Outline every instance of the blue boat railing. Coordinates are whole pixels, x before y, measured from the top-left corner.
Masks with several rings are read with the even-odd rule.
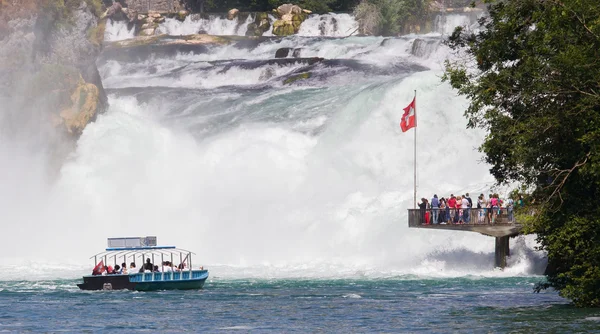
[[[207,270],[192,270],[194,271],[170,272],[166,272],[142,273],[130,274],[129,277],[130,282],[154,282],[175,281],[180,280],[201,279],[207,276]]]

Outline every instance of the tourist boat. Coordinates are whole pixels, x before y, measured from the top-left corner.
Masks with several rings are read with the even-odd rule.
[[[108,248],[104,251],[93,256],[95,267],[91,275],[83,275],[83,284],[77,284],[81,290],[117,290],[124,289],[140,291],[201,289],[208,277],[208,271],[201,267],[197,270],[192,269],[192,252],[172,246],[157,246],[156,237],[136,237],[134,238],[108,238]],[[113,268],[120,263],[125,263],[128,267],[132,262],[136,264],[136,269],[143,268],[144,264],[149,263],[152,267],[157,266],[158,270],[138,272],[131,272],[127,274],[102,274],[100,269],[112,263]],[[172,264],[176,261],[184,268],[180,270],[165,267],[166,260]],[[155,261],[160,261],[158,266]]]

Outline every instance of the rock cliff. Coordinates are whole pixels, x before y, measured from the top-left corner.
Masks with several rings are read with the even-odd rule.
[[[26,131],[39,132],[41,127],[48,133],[53,131],[76,139],[88,123],[107,108],[107,98],[95,62],[100,52],[103,38],[103,25],[97,21],[102,9],[101,3],[94,0],[72,0],[68,1],[56,0],[2,0],[0,10],[0,81],[0,97],[2,113],[11,124],[2,124],[16,131]]]

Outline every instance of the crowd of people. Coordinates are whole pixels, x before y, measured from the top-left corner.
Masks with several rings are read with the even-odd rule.
[[[167,272],[179,272],[189,270],[189,267],[184,263],[179,264],[178,266],[174,266],[170,261],[163,261],[161,266],[155,265],[152,262],[150,258],[147,258],[143,266],[138,269],[136,267],[136,262],[131,262],[128,269],[124,262],[120,265],[116,264],[113,269],[113,267],[109,265],[104,265],[103,261],[100,261],[93,270],[92,275],[124,275],[138,273]]]
[[[453,194],[446,198],[442,197],[439,199],[436,193],[430,201],[423,197],[419,205],[420,211],[419,215],[420,223],[425,225],[434,224],[494,224],[498,222],[498,216],[505,212],[509,222],[513,224],[515,206],[522,207],[524,206],[522,195],[515,200],[509,197],[505,200],[501,199],[498,194],[489,194],[487,199],[483,193],[477,197],[476,202],[472,200],[468,193],[456,196]]]

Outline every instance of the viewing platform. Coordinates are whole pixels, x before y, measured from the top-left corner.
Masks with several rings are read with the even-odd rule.
[[[461,223],[457,222],[455,218],[458,214],[457,209],[444,210],[444,215],[448,216],[445,220],[445,224],[438,218],[438,223],[433,223],[434,214],[433,209],[421,210],[423,209],[408,209],[408,222],[409,228],[414,228],[446,230],[476,232],[491,237],[495,237],[495,266],[502,268],[506,267],[506,257],[510,256],[509,243],[509,238],[518,236],[522,230],[522,225],[517,223],[514,219],[510,221],[505,207],[500,209],[500,213],[493,216],[491,220],[486,211],[480,218],[480,211],[485,209],[470,208],[468,215],[468,219]],[[438,210],[438,217],[442,211]]]

